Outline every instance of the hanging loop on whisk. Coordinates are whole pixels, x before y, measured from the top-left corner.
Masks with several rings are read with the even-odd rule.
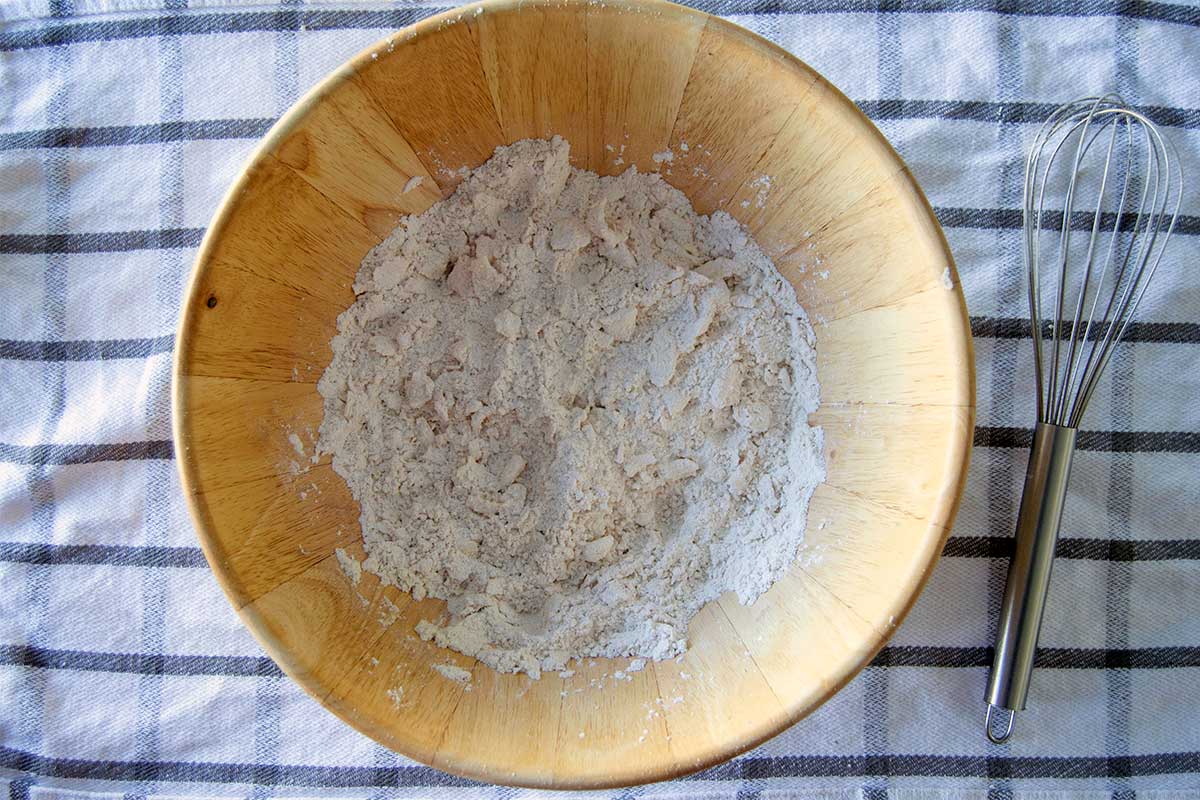
[[[988,703],[985,721],[985,729],[987,737],[993,744],[1003,744],[1011,737],[1014,725],[1015,711],[998,707]],[[993,723],[993,716],[995,712],[998,720],[1001,714],[1008,715],[1003,727],[997,733]]]

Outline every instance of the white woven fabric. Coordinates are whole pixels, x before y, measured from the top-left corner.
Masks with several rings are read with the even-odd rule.
[[[231,0],[19,0],[0,5],[0,783],[14,799],[116,796],[525,798],[530,792],[476,786],[398,757],[344,726],[284,678],[237,621],[201,557],[180,494],[169,442],[169,363],[178,302],[202,229],[254,143],[299,94],[359,49],[440,7],[436,4],[250,6]],[[1018,202],[1022,147],[1052,105],[1081,94],[1115,90],[1147,108],[1177,144],[1194,188],[1200,180],[1200,7],[1103,0],[952,0],[945,4],[855,0],[705,0],[703,7],[762,33],[808,61],[864,107],[904,156],[942,218],[959,266],[976,336],[979,426],[964,503],[946,554],[914,611],[877,662],[810,718],[730,764],[684,780],[609,795],[673,798],[1196,798],[1200,793],[1200,402],[1200,195],[1189,189],[1172,251],[1085,420],[1031,702],[1011,745],[991,746],[980,730],[986,668],[1033,415],[1030,342],[1024,337]]]

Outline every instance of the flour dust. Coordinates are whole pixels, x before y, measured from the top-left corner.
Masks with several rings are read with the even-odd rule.
[[[570,167],[568,145],[559,138],[513,143],[466,177],[454,194],[421,214],[410,216],[364,259],[355,284],[357,300],[339,317],[332,362],[318,384],[326,406],[319,443],[360,504],[366,570],[416,596],[446,600],[446,615],[419,623],[418,634],[505,672],[560,670],[573,658],[626,656],[663,660],[685,650],[688,622],[705,603],[730,590],[748,604],[771,586],[795,559],[805,528],[808,500],[824,474],[820,430],[806,423],[819,401],[812,332],[794,292],[742,227],[725,212],[699,217],[683,194],[652,173],[602,177]]]

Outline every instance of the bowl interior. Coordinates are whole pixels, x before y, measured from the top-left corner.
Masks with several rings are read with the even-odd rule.
[[[496,782],[563,787],[595,787],[662,779],[706,766],[751,747],[811,711],[863,667],[903,618],[937,558],[964,478],[973,422],[973,385],[968,323],[949,254],[934,216],[907,170],[865,116],[820,76],[779,49],[723,20],[661,2],[558,3],[529,1],[470,5],[400,32],[336,72],[277,124],[223,204],[204,242],[184,310],[176,356],[175,423],[180,470],[205,551],[228,596],[268,651],[304,688],[348,723],[401,753],[453,772]],[[815,326],[823,404],[812,420],[824,427],[829,477],[812,498],[806,544],[791,572],[750,608],[727,596],[708,605],[692,624],[687,655],[613,680],[627,660],[587,660],[570,677],[504,675],[413,636],[415,622],[438,614],[440,601],[415,601],[365,574],[354,584],[339,564],[337,549],[362,558],[357,506],[326,458],[311,460],[323,408],[315,384],[328,363],[337,315],[354,301],[350,283],[364,254],[407,213],[419,212],[455,189],[458,167],[480,165],[499,144],[555,134],[570,140],[576,165],[609,175],[629,167],[660,172],[704,213],[723,208],[746,224],[796,289]],[[474,678],[464,686],[430,669],[441,663],[464,667]],[[415,191],[401,192],[413,175],[424,178]]]

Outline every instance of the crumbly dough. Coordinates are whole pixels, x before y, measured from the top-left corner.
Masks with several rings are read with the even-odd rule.
[[[652,173],[602,177],[570,167],[568,144],[557,138],[513,143],[466,177],[452,197],[408,218],[364,259],[355,286],[357,301],[339,317],[332,362],[318,384],[326,405],[319,443],[360,504],[367,570],[419,597],[444,598],[447,614],[418,624],[418,634],[504,671],[539,673],[584,656],[670,657],[685,650],[688,623],[703,604],[730,590],[747,604],[771,586],[795,559],[804,531],[809,496],[824,476],[820,430],[806,423],[819,402],[812,331],[792,289],[746,232],[726,213],[698,217],[683,194]]]

